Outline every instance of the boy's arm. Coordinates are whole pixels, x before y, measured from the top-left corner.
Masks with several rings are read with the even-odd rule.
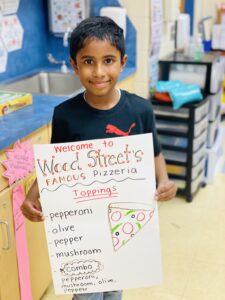
[[[41,205],[39,199],[39,193],[37,181],[36,179],[35,181],[31,187],[21,207],[21,210],[24,216],[31,221],[39,222],[44,220],[44,217],[43,217]]]
[[[159,155],[155,157],[155,169],[157,185],[156,195],[155,193],[156,200],[160,201],[164,201],[172,199],[174,197],[175,197],[177,189],[176,185],[173,181],[169,180],[167,173],[165,160],[161,152]]]

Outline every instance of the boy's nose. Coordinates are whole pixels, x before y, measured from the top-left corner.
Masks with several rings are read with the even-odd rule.
[[[95,68],[94,69],[94,75],[97,77],[103,77],[105,73],[104,68],[105,67],[101,64],[96,64]]]

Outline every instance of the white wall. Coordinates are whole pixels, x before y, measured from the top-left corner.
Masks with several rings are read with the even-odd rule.
[[[134,91],[139,95],[146,98],[149,94],[148,79],[148,56],[149,48],[150,26],[150,0],[139,0],[141,1],[133,0],[120,0],[121,5],[125,7],[127,11],[128,15],[136,29],[137,33],[137,71],[135,75],[135,84]]]
[[[201,18],[208,16],[212,16],[213,18],[214,19],[205,21],[204,25],[206,33],[207,39],[211,38],[212,28],[213,23],[215,23],[217,19],[217,4],[220,2],[225,2],[225,1],[215,0],[204,0],[204,4],[203,6],[202,0],[195,0],[194,13],[194,31],[193,29],[194,36],[198,31],[198,23]]]
[[[175,48],[175,44],[174,37],[172,34],[173,30],[174,32],[174,27],[175,23],[170,21],[171,22],[165,22],[164,20],[163,24],[162,37],[160,51],[160,58],[162,58],[172,53],[173,52]]]
[[[135,0],[120,0],[121,5],[125,7],[127,11],[128,15],[135,27],[137,32],[137,71],[135,75],[135,84],[134,91],[141,96],[145,97],[149,97],[149,85],[148,81],[149,75],[148,62],[150,43],[150,33],[151,35],[150,26],[151,22],[150,18],[151,14],[151,1],[147,0],[143,0],[139,1]],[[171,37],[171,30],[174,25],[174,22],[164,22],[163,30],[162,35],[162,40],[160,52],[160,57],[166,56],[174,51],[174,41]],[[170,0],[163,0],[168,1]]]

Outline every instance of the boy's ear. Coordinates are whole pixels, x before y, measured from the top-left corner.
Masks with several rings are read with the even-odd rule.
[[[78,75],[78,67],[76,61],[75,61],[70,57],[69,61],[70,59],[70,63],[76,75]]]
[[[122,72],[126,64],[128,57],[126,54],[122,57],[121,62],[121,72]]]

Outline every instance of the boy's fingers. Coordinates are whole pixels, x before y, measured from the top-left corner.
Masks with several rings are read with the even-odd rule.
[[[175,195],[176,193],[172,190],[170,191],[169,191],[159,194],[157,200],[160,201],[168,200],[172,199]]]
[[[176,185],[171,181],[169,181],[165,183],[158,187],[156,194],[156,198],[158,201],[169,200],[175,197],[177,189]]]
[[[159,194],[165,192],[166,192],[174,187],[174,183],[171,181],[169,181],[165,183],[161,185],[160,184],[157,190]]]
[[[35,222],[40,222],[44,220],[43,217],[35,215],[33,215],[27,214],[26,212],[22,214],[25,216],[23,217],[25,217],[29,220]]]
[[[21,210],[24,216],[30,220],[33,221],[39,221],[43,220],[43,215],[41,211],[41,207],[39,202],[34,203],[29,201],[27,201],[25,200],[21,207]]]

